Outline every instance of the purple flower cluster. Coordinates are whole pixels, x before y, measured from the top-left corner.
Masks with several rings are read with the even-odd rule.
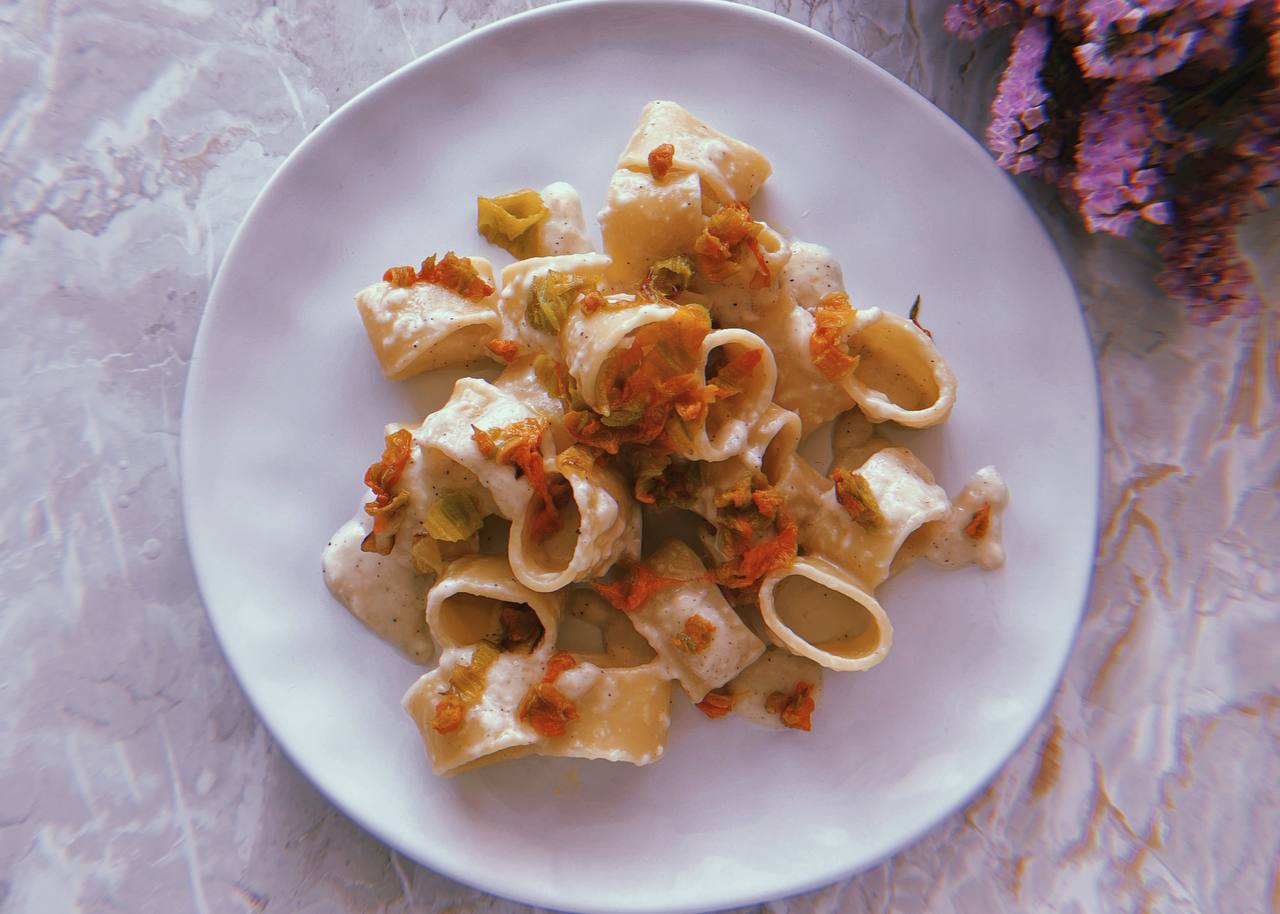
[[[996,154],[998,164],[1012,173],[1041,173],[1043,162],[1040,147],[1042,137],[1038,131],[1048,122],[1047,102],[1050,95],[1040,78],[1050,43],[1050,34],[1045,19],[1037,17],[1028,20],[1015,37],[1008,64],[1002,76],[992,108],[992,117],[987,134],[989,148]]]
[[[1150,81],[1174,72],[1194,57],[1212,66],[1231,66],[1236,50],[1232,42],[1237,17],[1251,0],[1086,0],[1081,9],[1085,40],[1074,49],[1084,73],[1090,78]]]
[[[1175,131],[1163,112],[1166,91],[1150,83],[1115,82],[1108,86],[1096,108],[1086,112],[1082,124],[1072,183],[1086,225],[1091,232],[1105,231],[1118,236],[1126,236],[1138,217],[1162,226],[1172,220],[1172,204],[1165,196],[1168,151],[1174,147]]]
[[[1124,236],[1138,230],[1153,236],[1165,264],[1158,280],[1170,294],[1187,302],[1193,320],[1209,324],[1231,313],[1248,313],[1259,305],[1254,279],[1237,245],[1237,227],[1242,219],[1268,205],[1268,194],[1280,186],[1280,0],[961,0],[946,10],[946,28],[963,38],[973,39],[994,28],[1014,27],[1013,47],[995,97],[987,139],[999,165],[1012,173],[1034,175],[1058,187],[1065,200],[1078,209],[1088,230]]]

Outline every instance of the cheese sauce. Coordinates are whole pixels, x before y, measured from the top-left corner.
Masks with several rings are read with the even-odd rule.
[[[538,226],[538,249],[540,254],[550,256],[591,252],[592,245],[586,234],[586,226],[580,197],[576,189],[566,182],[555,182],[542,189],[540,195],[549,212],[547,216]]]
[[[925,524],[907,539],[894,561],[892,570],[899,571],[920,557],[946,567],[959,567],[972,564],[988,569],[998,568],[1005,562],[1005,552],[1002,541],[1002,515],[1009,498],[1007,486],[993,467],[988,466],[978,471],[954,499],[948,515],[943,519]],[[973,539],[964,532],[984,504],[990,506],[989,524],[986,534],[980,539]]]
[[[363,512],[334,533],[323,555],[323,573],[326,584],[337,599],[358,619],[380,638],[396,647],[417,664],[427,664],[434,654],[434,647],[425,619],[425,595],[430,579],[415,572],[409,559],[406,537],[397,537],[397,545],[388,556],[361,551],[361,543],[371,528],[371,521]]]

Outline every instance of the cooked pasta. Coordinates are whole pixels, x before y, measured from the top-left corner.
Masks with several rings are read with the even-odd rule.
[[[675,690],[712,721],[728,718],[781,731],[840,725],[820,713],[825,672],[867,671],[883,660],[893,644],[892,610],[876,596],[883,582],[921,556],[943,566],[1003,564],[1002,515],[1009,493],[993,467],[984,468],[952,499],[918,457],[883,431],[894,426],[922,429],[945,422],[956,400],[956,378],[914,309],[907,317],[851,300],[835,255],[824,246],[784,236],[752,211],[754,197],[773,169],[760,151],[713,128],[672,101],[647,104],[615,167],[598,220],[604,246],[594,250],[577,190],[562,181],[477,199],[477,231],[516,259],[496,274],[483,258],[432,255],[419,267],[392,267],[356,300],[382,371],[390,380],[490,357],[503,365],[493,380],[460,376],[448,401],[414,425],[387,425],[383,453],[364,474],[370,495],[324,550],[324,574],[330,590],[365,626],[422,665],[439,658],[405,693],[402,705],[418,727],[433,771],[446,777],[531,755],[651,763],[664,755]],[[818,467],[800,446],[805,434],[831,426],[834,458]]]

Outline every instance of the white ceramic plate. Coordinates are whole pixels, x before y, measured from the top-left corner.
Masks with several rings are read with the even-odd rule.
[[[1096,521],[1100,421],[1093,364],[1073,292],[1046,233],[978,144],[918,96],[843,46],[777,16],[722,3],[614,2],[552,6],[478,31],[407,66],[346,104],[296,150],[255,203],[223,263],[201,326],[182,421],[184,492],[191,550],[212,623],[246,693],[290,757],[342,809],[384,841],[442,873],[498,894],[551,908],[618,912],[700,910],[735,906],[813,888],[868,866],[913,840],[976,793],[1024,738],[1054,690],[1087,594]],[[581,190],[589,213],[600,205],[610,171],[645,101],[676,99],[712,124],[763,149],[775,165],[762,202],[771,223],[832,248],[842,263],[853,300],[903,310],[922,292],[925,318],[960,379],[958,407],[944,428],[894,437],[916,449],[951,492],[987,462],[999,466],[1014,493],[1006,529],[1009,563],[998,573],[913,568],[881,595],[896,627],[893,651],[872,673],[830,675],[812,735],[757,730],[734,717],[710,723],[678,696],[666,758],[651,767],[526,759],[448,781],[433,778],[399,696],[420,672],[355,622],[323,587],[320,550],[361,499],[363,469],[378,455],[385,421],[414,421],[443,402],[453,376],[399,384],[383,381],[352,304],[353,293],[394,265],[450,248],[502,258],[474,233],[474,197],[566,178]]]

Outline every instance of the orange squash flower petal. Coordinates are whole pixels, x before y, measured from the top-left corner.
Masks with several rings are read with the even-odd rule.
[[[664,178],[671,168],[675,151],[674,146],[668,142],[654,148],[648,155],[648,164],[653,177],[657,180]]]
[[[494,287],[481,278],[470,258],[459,257],[450,251],[438,261],[435,254],[423,261],[417,275],[417,281],[431,283],[450,290],[469,300],[479,301],[493,294]]]
[[[713,623],[696,612],[685,620],[682,630],[672,638],[672,645],[678,649],[691,654],[701,653],[707,649],[713,641],[716,627]]]
[[[417,282],[417,271],[411,266],[395,266],[387,269],[383,275],[383,280],[398,288],[409,288]]]
[[[763,359],[763,351],[759,349],[747,349],[725,363],[707,384],[712,393],[712,400],[726,399],[741,393],[750,382],[752,376]]]
[[[553,738],[565,735],[568,723],[577,720],[579,716],[575,705],[550,683],[543,682],[535,685],[527,692],[517,712],[518,719],[530,725],[539,735],[548,738]]]
[[[380,460],[369,466],[364,477],[364,482],[374,494],[374,499],[364,505],[367,513],[374,517],[373,531],[364,540],[361,547],[363,551],[388,555],[394,545],[395,533],[403,519],[403,509],[409,502],[407,493],[401,492],[393,496],[391,491],[398,482],[410,457],[412,444],[412,434],[405,428],[386,436],[384,452]]]
[[[515,466],[542,500],[542,506],[533,519],[535,533],[545,536],[553,534],[560,529],[559,511],[551,484],[545,472],[541,450],[542,438],[548,427],[545,419],[527,418],[503,427],[485,430],[472,426],[472,437],[481,455],[501,465]]]
[[[867,529],[877,529],[883,524],[884,518],[874,494],[866,480],[860,473],[837,467],[830,475],[834,482],[837,500],[854,521]]]
[[[813,687],[810,683],[802,681],[797,683],[794,690],[781,711],[780,715],[784,725],[790,728],[811,731],[811,715],[817,706],[811,694]]]
[[[715,577],[719,583],[732,588],[750,587],[769,572],[789,565],[795,561],[797,544],[797,529],[794,522],[784,516],[780,530],[772,537],[746,549],[737,557],[715,569]]]
[[[991,514],[991,506],[989,502],[984,502],[974,514],[963,530],[965,536],[976,541],[984,539],[989,531]]]
[[[444,734],[451,733],[459,729],[464,721],[466,713],[466,707],[456,698],[449,695],[435,704],[435,717],[429,724],[437,733]]]
[[[596,397],[608,404],[608,416],[588,410],[575,410],[565,414],[566,429],[575,440],[616,455],[624,444],[677,448],[671,439],[673,423],[694,421],[703,414],[705,398],[696,373],[703,340],[712,328],[707,310],[697,305],[679,306],[669,318],[638,328],[626,346],[615,349],[599,369]]]
[[[619,579],[609,584],[595,583],[592,587],[616,608],[624,612],[633,612],[661,589],[686,582],[679,579],[668,578],[657,575],[648,565],[641,562],[630,565]]]
[[[702,700],[696,704],[697,708],[710,719],[720,719],[729,713],[740,696],[725,687],[710,690]]]
[[[542,682],[549,684],[553,684],[561,674],[577,666],[577,662],[568,651],[558,650],[549,658]]]
[[[767,288],[772,283],[772,272],[763,250],[756,237],[748,236],[744,242],[753,255],[757,266],[756,272],[749,283],[749,287],[753,289]]]
[[[518,357],[520,350],[519,344],[511,340],[495,339],[487,342],[487,347],[491,352],[505,363],[510,364]]]
[[[858,359],[849,353],[842,344],[842,337],[845,331],[854,321],[856,312],[852,308],[846,293],[830,293],[823,296],[814,312],[815,327],[810,336],[809,347],[811,361],[828,379],[837,380],[852,371],[858,363]]]

